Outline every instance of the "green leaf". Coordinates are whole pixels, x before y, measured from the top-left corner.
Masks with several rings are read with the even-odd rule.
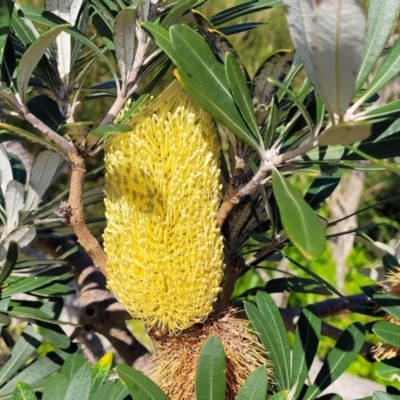
[[[3,28],[0,33],[0,56],[1,64],[3,61],[4,47],[5,47],[9,32],[10,23],[14,5],[13,1],[7,0],[0,0],[0,26]]]
[[[400,378],[400,356],[399,356],[383,360],[377,363],[375,368],[376,372],[377,375],[381,378],[385,380],[392,381],[399,380]]]
[[[349,326],[342,334],[335,345],[335,346],[328,354],[312,386],[308,388],[308,389],[304,396],[304,400],[312,400],[314,399],[341,375],[342,375],[358,354],[364,342],[365,331],[364,326],[357,322]]]
[[[25,18],[32,21],[37,22],[50,27],[56,27],[66,23],[66,21],[51,12],[45,11],[39,7],[28,6],[22,7],[18,10],[18,16]],[[94,43],[84,35],[77,29],[72,27],[68,28],[64,30],[69,33],[71,36],[80,41],[94,52],[106,65],[109,69],[113,76],[115,82],[118,82],[118,77],[114,69],[106,55],[103,53],[102,49],[98,48],[95,43]]]
[[[64,400],[65,394],[69,383],[66,377],[59,374],[57,374],[50,377],[47,381],[44,390],[42,400]]]
[[[282,4],[281,0],[249,0],[251,1],[242,2],[235,6],[224,10],[212,17],[211,20],[214,25],[218,25],[223,24],[241,16],[247,15],[252,13],[256,13],[276,6],[280,6]]]
[[[266,283],[265,288],[266,293],[281,293],[285,292],[294,293],[310,293],[326,295],[330,295],[331,293],[326,287],[319,282],[313,279],[308,278],[292,277],[286,277],[280,278],[271,279]]]
[[[32,388],[27,384],[23,382],[18,382],[15,387],[13,400],[37,400],[37,398]]]
[[[393,78],[399,74],[400,70],[400,37],[395,42],[390,51],[379,68],[371,82],[368,86],[364,93],[362,97],[363,100],[367,99],[377,92],[389,83]]]
[[[371,124],[363,121],[358,121],[354,122],[348,122],[335,125],[326,130],[318,141],[318,144],[322,146],[326,146],[345,145],[355,143],[366,139],[371,136]]]
[[[372,400],[394,400],[399,398],[399,396],[394,396],[382,391],[377,391],[373,393]]]
[[[379,337],[386,342],[396,347],[400,347],[400,326],[394,324],[387,321],[379,321],[373,325],[373,330],[376,334]]]
[[[112,353],[110,352],[104,355],[96,364],[93,368],[92,373],[92,386],[91,391],[92,393],[102,386],[109,372],[112,365],[113,357]]]
[[[237,109],[229,88],[223,65],[217,61],[213,53],[202,37],[187,26],[181,25],[176,25],[170,28],[170,40],[165,30],[153,23],[146,22],[141,25],[154,37],[157,44],[171,59],[178,68],[177,77],[188,93],[196,102],[218,121],[224,125],[239,138],[255,149],[259,147],[257,141],[251,133]]]
[[[62,350],[56,350],[45,355],[39,358],[21,371],[19,374],[7,382],[7,384],[0,389],[0,394],[3,395],[7,393],[12,392],[15,385],[18,381],[26,382],[35,388],[41,384],[41,380],[49,376],[60,369],[65,360],[70,354]],[[73,345],[68,351],[77,351],[77,346]]]
[[[66,377],[68,382],[69,382],[73,379],[72,378],[77,372],[85,363],[85,360],[81,354],[77,353],[76,353],[67,358],[67,359],[61,369],[60,374]]]
[[[0,369],[0,385],[2,385],[9,380],[9,379],[22,366],[42,343],[43,339],[39,334],[37,334],[31,325],[27,325],[23,331],[15,344],[12,349],[10,357],[4,365]]]
[[[32,143],[40,144],[42,146],[57,153],[62,155],[66,159],[68,159],[66,154],[63,153],[58,147],[47,140],[25,130],[15,126],[0,122],[0,129],[4,129],[13,133],[24,139],[26,139]],[[2,134],[5,135],[6,133],[0,131],[0,138]]]
[[[43,338],[58,348],[66,349],[70,346],[70,342],[69,338],[62,329],[62,328],[57,325],[51,324],[46,323],[41,321],[36,322],[39,334],[41,334]]]
[[[64,400],[89,400],[90,396],[91,382],[92,377],[91,376],[91,369],[89,364],[85,362],[81,367],[74,375],[71,380],[66,390]]]
[[[237,396],[235,400],[265,400],[267,392],[267,386],[268,382],[267,375],[267,370],[266,366],[260,366],[250,374],[244,383]]]
[[[7,218],[7,232],[11,232],[18,226],[19,222],[19,214],[23,206],[24,200],[24,188],[22,184],[15,180],[11,180],[13,181],[8,182],[5,194],[5,206]]]
[[[51,151],[47,150],[40,153],[37,157],[32,167],[28,190],[23,211],[30,212],[36,210],[44,194],[51,183],[54,176],[61,161],[61,156]]]
[[[262,139],[260,135],[254,112],[254,109],[250,95],[246,82],[241,69],[234,55],[227,52],[225,60],[225,67],[227,79],[233,96],[238,108],[240,111],[244,120],[251,131],[254,137],[258,139],[259,143],[262,143]]]
[[[317,216],[314,212],[297,191],[284,177],[280,175],[278,171],[274,169],[272,173],[273,181],[272,180],[273,191],[277,202],[281,217],[283,226],[289,238],[292,242],[301,252],[308,259],[319,257],[325,251],[326,245],[325,234],[323,229]]]
[[[270,397],[269,396],[269,400],[289,400],[289,392],[287,389],[286,391],[282,391],[277,393]]]
[[[222,344],[215,336],[211,336],[204,344],[200,352],[196,373],[196,382],[195,386],[196,394],[196,400],[221,400],[225,398],[226,382],[226,363],[224,350]]]
[[[380,293],[378,293],[373,296],[373,300],[385,311],[392,316],[393,316],[397,319],[400,320],[400,297],[399,297],[395,295]]]
[[[312,310],[304,307],[297,324],[293,349],[291,376],[291,388],[295,387],[297,385],[294,398],[299,396],[305,381],[309,374],[313,360],[316,354],[321,332],[321,320]]]
[[[178,0],[173,6],[163,20],[162,19],[161,25],[163,28],[167,28],[178,21],[180,17],[181,17],[194,7],[193,6],[197,3],[197,0]]]
[[[289,388],[289,371],[285,354],[285,344],[282,342],[287,342],[286,331],[285,331],[283,339],[278,333],[279,329],[276,325],[275,320],[269,321],[252,303],[244,302],[246,314],[247,314],[252,325],[254,331],[256,331],[261,342],[269,353],[269,357],[273,364],[274,374],[280,388]]]
[[[39,36],[29,47],[24,53],[20,61],[17,72],[17,85],[19,94],[22,100],[24,98],[29,80],[36,66],[48,48],[60,33],[70,26],[70,24],[62,24],[48,30]]]
[[[171,41],[174,52],[180,56],[171,59],[178,68],[179,72],[178,76],[187,87],[189,95],[203,107],[210,114],[229,129],[241,139],[254,148],[258,148],[257,140],[250,132],[236,107],[235,103],[229,89],[229,85],[225,73],[223,65],[217,61],[213,53],[202,37],[187,26],[183,25],[176,25],[170,28]],[[204,95],[197,96],[197,90],[190,90],[193,86],[187,85],[189,80],[192,85],[198,86],[202,86],[208,94],[209,101],[204,103]]]
[[[134,369],[126,365],[118,365],[115,369],[116,373],[131,396],[135,399],[135,398],[143,400],[168,400],[168,398],[165,394],[151,379],[146,376],[141,372]]]
[[[312,60],[324,103],[328,110],[341,116],[345,114],[353,98],[357,74],[359,69],[363,48],[366,19],[362,4],[357,0],[347,0],[343,2],[314,2],[312,36]]]
[[[4,145],[1,142],[0,147],[0,185],[2,193],[6,193],[6,189],[9,182],[13,180],[13,174],[12,169],[7,151]]]
[[[7,286],[2,290],[2,296],[6,297],[10,297],[16,294],[29,292],[33,290],[44,286],[50,283],[55,278],[53,277],[18,277],[19,279],[14,282],[10,283],[6,282]],[[15,276],[13,274],[12,278]]]
[[[357,78],[356,87],[356,91],[358,91],[366,80],[373,69],[377,64],[377,62],[383,51],[392,31],[397,18],[400,7],[400,3],[396,0],[368,0],[368,6],[367,25],[366,36],[362,55],[362,59]]]
[[[0,272],[0,284],[2,284],[8,277],[11,273],[17,261],[18,257],[18,246],[17,242],[13,241],[11,241],[8,248],[6,258]],[[4,294],[2,294],[2,297],[4,297]]]
[[[135,53],[136,32],[137,6],[126,7],[120,11],[115,19],[113,27],[115,50],[117,61],[121,74],[122,88],[125,89],[133,66]]]
[[[46,322],[51,324],[62,325],[60,324],[68,325],[72,325],[74,324],[53,319],[46,313],[40,310],[31,307],[21,306],[14,306],[8,313],[9,316],[13,316],[19,318],[30,318],[34,320]]]
[[[109,125],[98,127],[88,132],[92,135],[97,137],[101,137],[108,136],[112,134],[123,133],[132,131],[132,126],[125,124],[113,124]]]
[[[125,400],[131,398],[128,392],[120,381],[114,382],[108,381],[100,387],[95,391],[91,397],[91,400]]]

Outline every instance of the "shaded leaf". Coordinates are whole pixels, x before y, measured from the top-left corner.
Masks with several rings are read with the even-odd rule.
[[[364,342],[364,338],[365,332],[364,328],[360,323],[356,322],[349,326],[342,334],[335,345],[335,346],[328,354],[312,386],[309,387],[304,397],[305,400],[313,400],[345,371],[358,354]]]
[[[6,190],[5,197],[5,206],[7,218],[7,232],[11,232],[18,226],[19,222],[19,213],[23,207],[24,201],[24,189],[23,185],[15,180],[13,180],[8,183]]]
[[[378,305],[379,306],[390,315],[394,317],[399,320],[400,320],[400,297],[399,297],[395,295],[383,293],[376,293],[378,294],[374,294],[373,299]]]
[[[399,356],[383,360],[377,363],[376,366],[375,370],[377,375],[381,378],[385,380],[391,381],[398,380],[400,379],[400,358]]]
[[[11,241],[8,248],[6,257],[4,263],[1,267],[0,274],[0,284],[2,284],[8,277],[11,273],[17,261],[18,255],[18,246],[17,242],[13,241]]]

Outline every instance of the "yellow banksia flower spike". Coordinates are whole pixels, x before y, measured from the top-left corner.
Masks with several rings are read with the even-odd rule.
[[[148,328],[155,327],[164,332],[175,334],[199,322],[203,322],[210,313],[220,289],[223,271],[223,246],[221,234],[216,225],[216,214],[220,200],[220,191],[218,161],[220,147],[215,125],[212,119],[187,97],[181,90],[176,96],[158,102],[133,120],[131,132],[115,135],[106,146],[105,164],[106,168],[105,200],[107,224],[104,234],[104,246],[108,260],[107,276],[109,287],[133,317],[144,320]]]

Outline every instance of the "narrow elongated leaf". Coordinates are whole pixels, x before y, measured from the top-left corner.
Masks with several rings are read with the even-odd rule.
[[[13,2],[9,0],[0,0],[0,26],[3,28],[0,34],[0,60],[2,64],[3,62],[4,48],[8,37],[11,20],[11,16],[13,11]]]
[[[321,90],[316,77],[316,73],[313,65],[311,52],[314,32],[313,31],[313,23],[312,19],[313,15],[313,0],[281,0],[285,7],[286,16],[288,23],[292,39],[297,51],[297,55],[304,67],[311,82],[319,96],[321,97]]]
[[[7,384],[0,389],[0,394],[2,396],[7,393],[12,392],[14,387],[17,382],[22,381],[34,387],[41,382],[41,380],[49,376],[59,370],[64,361],[70,354],[62,350],[56,350],[45,355],[39,358],[21,371],[20,373],[7,382]],[[75,343],[68,351],[77,351],[77,347]]]
[[[197,400],[217,400],[225,398],[226,382],[226,363],[224,350],[222,344],[215,336],[211,336],[205,343],[202,348],[200,354],[196,372],[196,382],[195,387]]]
[[[233,96],[238,108],[241,113],[243,118],[247,124],[253,135],[262,144],[262,139],[258,127],[254,112],[254,109],[247,85],[241,69],[235,57],[231,53],[227,53],[225,64],[226,74],[230,87]]]
[[[15,344],[12,349],[10,357],[4,365],[4,366],[0,368],[0,385],[2,385],[9,380],[9,379],[28,359],[41,344],[43,339],[41,335],[37,334],[31,325],[27,325]]]
[[[217,61],[213,53],[202,37],[186,26],[178,25],[171,27],[170,34],[170,40],[166,30],[152,23],[146,22],[141,25],[154,37],[157,44],[171,59],[180,71],[175,74],[190,96],[203,108],[218,121],[225,126],[239,138],[255,149],[259,146],[257,141],[251,133],[237,109],[229,88],[223,65]]]
[[[31,292],[30,291],[44,286],[49,284],[53,279],[48,277],[22,277],[22,278],[12,283],[9,283],[2,291],[2,295],[6,297],[7,296],[11,297],[12,296],[21,293]]]
[[[126,365],[118,365],[115,369],[116,373],[131,396],[134,398],[146,400],[168,400],[168,397],[164,393],[151,379],[146,376],[141,372],[136,370],[133,368]]]
[[[85,363],[85,360],[81,354],[77,353],[76,353],[67,358],[67,359],[61,369],[60,374],[66,377],[68,382],[70,382],[72,378],[77,372]]]
[[[253,79],[252,96],[254,103],[268,105],[274,93],[278,92],[278,87],[266,79],[271,77],[278,81],[282,82],[289,71],[293,60],[293,52],[284,51],[280,51],[268,57],[261,65],[257,71]]]
[[[47,381],[44,390],[42,400],[64,400],[65,394],[69,383],[66,377],[59,374],[57,374],[50,377]]]
[[[20,248],[23,248],[29,244],[35,237],[36,233],[35,229],[31,226],[23,226],[18,228],[9,234],[0,244],[0,259],[4,259],[6,255],[10,242],[13,241],[17,242]]]
[[[65,333],[60,326],[52,324],[53,325],[39,321],[36,322],[39,334],[46,340],[57,348],[66,349],[70,346],[70,341],[68,337]]]
[[[395,318],[400,320],[400,297],[399,297],[395,295],[388,294],[378,293],[374,295],[373,300],[385,311],[392,316],[396,317]]]
[[[57,57],[56,57],[59,74],[66,87],[68,86],[70,70],[71,70],[71,36],[65,32],[61,32],[56,39],[56,51]],[[46,10],[53,12],[53,13],[71,24],[72,26],[75,25],[76,19],[83,0],[45,0],[45,6]]]
[[[48,150],[46,150],[38,155],[32,167],[31,176],[29,182],[29,186],[24,207],[24,211],[28,212],[36,210],[40,202],[42,197],[51,183],[58,166],[61,161],[61,157],[57,154]]]
[[[366,36],[362,55],[362,59],[356,83],[356,91],[358,91],[366,80],[376,64],[389,38],[400,9],[400,3],[396,0],[368,0],[368,6],[367,25]]]
[[[18,127],[8,124],[0,122],[0,129],[2,128],[15,134],[33,143],[39,144],[44,147],[60,154],[68,161],[67,155],[62,152],[57,146],[46,140],[36,135]],[[0,136],[5,133],[0,131]],[[0,170],[1,172],[1,167]]]
[[[331,126],[328,130],[324,132],[323,136],[319,140],[319,145],[324,146],[345,145],[355,143],[367,139],[371,134],[371,124],[365,122],[359,121],[354,122],[348,122]]]
[[[382,391],[375,391],[372,396],[372,400],[398,400],[399,398],[399,396],[394,396]]]
[[[91,391],[92,393],[102,386],[109,372],[112,365],[113,357],[112,353],[110,352],[104,355],[96,364],[93,368],[92,373],[92,386]]]
[[[19,220],[19,213],[23,207],[24,199],[24,188],[22,184],[17,181],[13,180],[8,183],[5,196],[5,207],[7,215],[7,231],[10,232],[14,230],[18,226]]]
[[[89,363],[85,363],[81,367],[72,378],[66,390],[64,400],[89,400],[91,387],[91,379],[92,381],[91,373],[91,369]]]
[[[47,49],[60,33],[70,26],[69,24],[63,24],[52,28],[45,32],[37,38],[25,52],[22,57],[18,67],[17,78],[17,86],[21,99],[23,99],[25,95],[29,80],[33,72],[39,61],[46,51]]]
[[[28,6],[26,7],[21,7],[18,11],[18,15],[27,19],[27,20],[37,22],[46,25],[50,27],[57,27],[66,24],[65,20],[52,13],[47,11],[43,12],[42,8],[38,7]],[[105,63],[112,74],[115,82],[118,82],[118,77],[113,67],[107,57],[103,53],[103,51],[99,48],[89,39],[78,30],[72,27],[67,27],[66,30],[71,36],[80,41],[93,51],[101,60]]]
[[[13,399],[16,400],[37,400],[37,398],[32,388],[26,383],[22,382],[18,382],[15,387],[14,391],[14,395]]]
[[[174,5],[162,21],[161,24],[162,27],[167,28],[171,25],[175,23],[179,18],[193,8],[193,6],[199,1],[195,0],[178,0]]]
[[[0,143],[0,186],[3,196],[5,196],[6,190],[8,184],[13,178],[13,174],[11,166],[7,152],[5,147],[3,143]]]
[[[114,125],[109,125],[98,127],[88,132],[92,135],[96,137],[102,137],[107,136],[113,134],[128,132],[132,131],[132,127],[131,125],[123,124],[112,124]]]
[[[284,292],[303,293],[312,293],[326,295],[330,295],[331,293],[326,287],[319,282],[313,279],[308,278],[292,277],[286,277],[282,278],[277,278],[269,280],[266,284],[264,288],[267,293],[280,293]]]
[[[386,57],[362,96],[363,100],[367,99],[377,92],[389,83],[393,78],[399,74],[400,70],[400,36],[395,42],[391,49],[389,53]]]
[[[121,75],[122,87],[125,88],[134,62],[136,28],[137,6],[131,6],[121,10],[117,16],[114,23],[113,30],[116,56]]]
[[[314,212],[292,185],[275,170],[272,171],[273,181],[272,180],[274,194],[277,201],[283,225],[288,236],[292,242],[302,253],[307,258],[312,258],[320,256],[324,251],[326,247],[325,235],[318,218]]]
[[[276,393],[270,397],[269,396],[269,400],[289,400],[289,391],[287,390],[283,391],[281,391],[277,393]]]
[[[400,326],[394,324],[387,321],[379,321],[373,325],[373,330],[376,334],[379,337],[386,342],[396,347],[400,347]]]
[[[267,375],[267,370],[265,366],[260,366],[250,374],[244,383],[237,396],[235,400],[265,400],[267,392],[267,386],[268,382]]]
[[[313,14],[313,48],[312,55],[315,72],[323,97],[325,105],[330,111],[343,116],[350,105],[354,92],[356,79],[361,59],[366,21],[364,10],[360,0],[348,0],[346,1],[326,1],[315,3],[315,8]]]
[[[365,330],[363,326],[359,323],[353,323],[342,333],[335,346],[328,354],[312,386],[309,387],[304,397],[304,400],[313,400],[342,374],[353,361],[358,354],[364,342]]]
[[[129,396],[128,392],[120,381],[113,382],[108,380],[105,384],[100,387],[95,391],[93,393],[91,400],[125,400]]]
[[[272,332],[276,333],[276,327],[270,327],[269,325],[272,321],[267,320],[264,316],[252,303],[244,302],[246,313],[250,320],[254,331],[256,331],[261,341],[265,348],[269,353],[269,356],[273,364],[275,377],[280,388],[289,387],[289,374],[287,368],[287,364],[284,355],[283,345],[280,337],[272,336]]]
[[[60,325],[62,324],[67,325],[74,325],[67,322],[60,321],[52,318],[46,313],[38,309],[30,307],[22,306],[16,306],[11,309],[8,313],[8,315],[20,318],[30,318],[34,320],[46,322],[51,324]]]
[[[296,398],[300,393],[304,383],[307,378],[318,347],[321,331],[321,321],[319,317],[315,315],[311,309],[304,308],[300,317],[296,328],[295,339],[293,350],[291,373],[291,388],[297,386],[294,397]]]
[[[12,271],[17,261],[18,255],[18,246],[17,242],[11,241],[9,245],[5,261],[1,267],[0,274],[0,284],[2,284],[8,277]],[[2,262],[0,262],[1,266]]]
[[[237,123],[232,117],[227,107],[223,104],[219,102],[215,102],[209,95],[209,93],[202,84],[191,78],[183,72],[179,72],[175,71],[175,76],[191,97],[204,109],[218,121],[232,132],[240,139],[255,149],[259,149],[259,145],[257,142],[252,136],[249,130],[244,126],[244,122]]]
[[[376,366],[376,374],[381,378],[390,381],[399,380],[400,378],[400,358],[399,356],[383,360],[377,363]]]

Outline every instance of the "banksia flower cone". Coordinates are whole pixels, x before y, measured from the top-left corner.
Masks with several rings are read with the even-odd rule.
[[[206,319],[220,290],[223,268],[222,238],[216,224],[216,214],[220,199],[218,159],[219,145],[215,126],[211,118],[196,105],[182,91],[171,99],[167,98],[143,113],[133,121],[131,132],[115,135],[106,147],[105,165],[106,169],[105,203],[106,207],[107,227],[104,234],[104,246],[108,260],[107,278],[109,287],[133,317],[144,320],[148,328],[156,327],[160,331],[174,334]]]

